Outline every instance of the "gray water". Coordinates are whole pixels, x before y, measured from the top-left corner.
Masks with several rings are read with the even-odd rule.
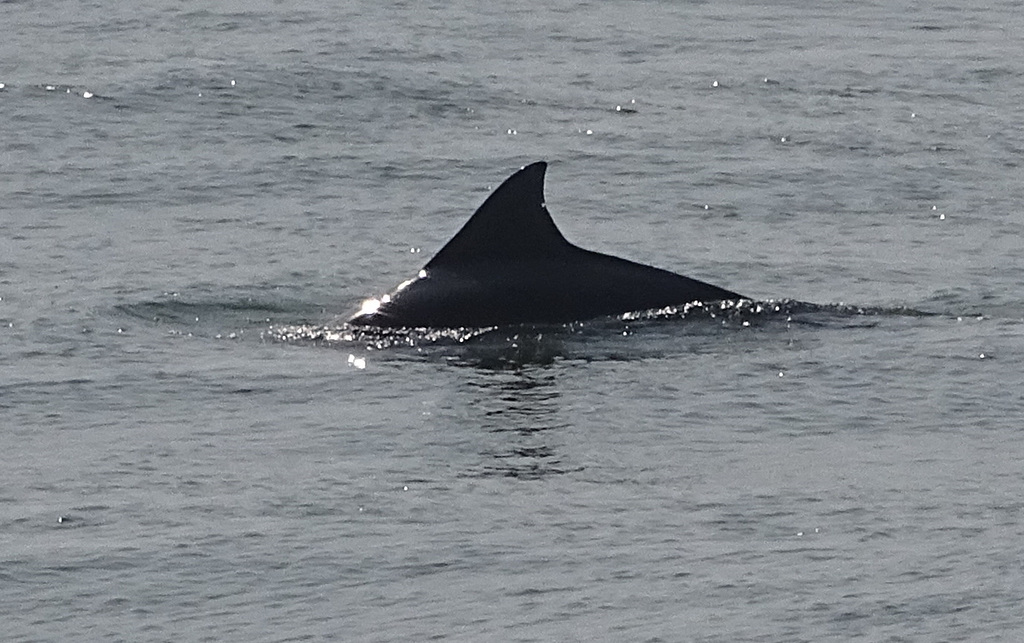
[[[1024,431],[1023,253],[1024,15],[1021,2],[738,3],[734,2],[164,3],[0,3],[0,591],[3,638],[10,641],[583,640],[645,641],[1016,640],[1024,633]],[[505,177],[535,160],[549,160],[546,203],[568,238],[583,246],[674,270],[744,293],[765,310],[672,312],[551,328],[501,330],[473,337],[353,337],[341,322],[360,302],[413,275]]]

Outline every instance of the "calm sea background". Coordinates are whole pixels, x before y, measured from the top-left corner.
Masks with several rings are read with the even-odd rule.
[[[5,641],[606,640],[622,641],[1017,640],[1024,635],[1024,171],[1024,3],[832,2],[193,2],[78,3],[10,1],[0,3],[0,619]],[[762,314],[665,316],[493,333],[464,342],[411,336],[400,343],[345,336],[342,316],[416,272],[504,178],[535,160],[548,160],[547,205],[567,237],[580,245],[691,275],[762,300],[789,299],[817,304]]]

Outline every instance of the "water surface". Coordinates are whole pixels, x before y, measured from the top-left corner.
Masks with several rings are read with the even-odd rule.
[[[913,3],[539,3],[502,7],[481,3],[351,5],[311,2],[245,5],[4,3],[0,47],[0,552],[0,608],[8,640],[723,640],[965,640],[1017,638],[1021,616],[1024,300],[1021,295],[1022,16],[1018,2],[961,7]],[[342,317],[416,272],[504,178],[535,160],[548,160],[547,206],[570,241],[747,293],[766,311],[678,311],[570,325],[434,337],[347,337]]]

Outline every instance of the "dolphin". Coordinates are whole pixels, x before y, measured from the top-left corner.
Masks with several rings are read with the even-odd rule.
[[[400,284],[393,292],[378,299],[368,299],[349,321],[351,325],[394,328],[476,328],[522,324],[558,324],[688,303],[744,299],[734,292],[668,271],[578,247],[567,240],[557,228],[545,206],[543,190],[546,162],[536,162],[519,170],[501,184],[476,211],[465,225],[413,278]]]

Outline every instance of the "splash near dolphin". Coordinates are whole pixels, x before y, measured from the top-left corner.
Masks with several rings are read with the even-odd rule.
[[[574,246],[560,233],[544,204],[543,184],[547,163],[539,162],[523,167],[499,186],[485,201],[462,228],[414,277],[379,299],[368,300],[349,323],[358,326],[425,328],[475,328],[521,324],[565,323],[689,303],[744,299],[740,294],[675,273]]]

